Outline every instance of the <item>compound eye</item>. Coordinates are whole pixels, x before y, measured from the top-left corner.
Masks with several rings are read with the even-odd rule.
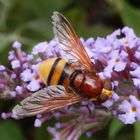
[[[75,78],[73,83],[75,88],[77,89],[81,88],[82,84],[84,80],[84,75],[82,74],[78,74]]]

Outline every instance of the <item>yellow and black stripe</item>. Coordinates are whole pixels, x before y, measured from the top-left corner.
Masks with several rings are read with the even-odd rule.
[[[46,85],[47,83],[48,87],[50,85],[62,85],[64,80],[68,75],[67,70],[69,66],[69,65],[65,59],[59,58],[50,58],[40,63],[39,68],[39,74],[42,79]]]

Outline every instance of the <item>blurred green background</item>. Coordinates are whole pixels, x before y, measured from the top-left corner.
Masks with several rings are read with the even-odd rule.
[[[13,41],[17,40],[25,45],[24,49],[29,52],[34,45],[39,42],[52,39],[53,37],[51,17],[53,11],[58,11],[64,14],[69,20],[72,24],[76,30],[77,34],[85,39],[91,37],[95,38],[99,36],[102,37],[112,32],[116,29],[126,26],[132,27],[135,31],[138,36],[140,35],[140,0],[0,0],[0,58],[1,56],[0,63],[9,66],[8,59],[7,60],[8,51],[11,50],[11,45]],[[46,127],[54,124],[54,120],[49,121],[43,124],[42,128],[34,128],[33,123],[34,118],[26,118],[21,120],[17,121],[11,119],[5,120],[0,119],[0,140],[50,140],[52,139],[50,135],[46,130]],[[133,125],[129,125],[125,126],[121,123],[115,119],[111,119],[113,120],[101,131],[100,131],[90,138],[86,138],[84,134],[79,140],[119,140],[140,140],[140,123],[138,122]],[[0,112],[5,111],[9,111],[13,105],[13,101],[0,101]]]

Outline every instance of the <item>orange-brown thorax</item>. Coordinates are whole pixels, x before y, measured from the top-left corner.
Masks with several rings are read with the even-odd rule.
[[[61,58],[52,58],[45,60],[46,61],[40,63],[39,68],[39,74],[45,84],[50,85],[63,85],[65,88],[67,92],[73,91],[75,92],[79,92],[77,93],[87,97],[93,98],[98,101],[98,100],[101,102],[107,99],[108,99],[108,95],[106,95],[106,91],[111,90],[112,87],[109,85],[111,85],[109,81],[108,82],[101,80],[97,75],[96,77],[95,73],[87,72],[81,64],[75,63],[70,63],[72,64],[66,63],[68,62]]]
[[[103,88],[103,82],[98,76],[90,74],[79,74],[75,77],[74,81],[74,85],[73,83],[75,89],[80,93],[78,94],[82,94],[89,97],[96,98],[101,92]]]

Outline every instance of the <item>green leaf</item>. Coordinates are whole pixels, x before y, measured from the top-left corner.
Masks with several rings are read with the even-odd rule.
[[[0,140],[25,140],[19,126],[13,121],[7,120],[2,122],[0,122]]]
[[[55,120],[54,119],[50,119],[52,120],[49,120],[43,123],[41,127],[40,128],[36,128],[34,132],[34,134],[35,140],[52,140],[52,135],[47,131],[47,127],[50,126],[54,125]]]
[[[111,139],[115,138],[115,137],[118,133],[124,126],[124,124],[118,120],[119,119],[114,118],[111,123],[109,129],[109,138]]]
[[[102,37],[107,35],[108,34],[112,33],[113,31],[114,30],[110,27],[108,27],[102,24],[96,24],[96,25],[89,27],[85,26],[81,26],[79,31],[81,36],[83,36],[85,38],[94,37],[94,38],[98,37]]]
[[[8,47],[10,43],[9,36],[6,34],[4,34],[0,33],[0,57],[1,55],[0,63],[1,65],[1,63],[6,64],[7,64],[8,61],[5,60],[8,60],[7,56],[9,48],[10,47]],[[5,56],[5,54],[6,54],[6,55]],[[4,62],[5,63],[3,63],[3,62]]]
[[[5,48],[10,42],[8,39],[8,35],[0,33],[0,52],[4,50]]]
[[[125,1],[124,1],[122,9],[122,12],[120,13],[122,20],[124,24],[125,25],[130,27],[133,28],[136,33],[136,34],[140,35],[140,26],[139,28],[140,22],[140,10],[137,10],[128,3]]]
[[[135,140],[140,140],[140,122],[137,121],[134,125],[135,133]]]
[[[113,28],[107,26],[102,24],[99,24],[99,23],[93,26],[91,26],[87,25],[85,21],[86,21],[86,17],[85,12],[80,8],[82,7],[77,7],[75,8],[74,8],[65,14],[67,18],[70,22],[74,28],[79,37],[82,37],[86,39],[86,38],[93,37],[99,37],[104,36],[112,32],[113,32]]]
[[[140,27],[139,29],[140,21],[140,10],[136,9],[125,0],[105,0],[110,4],[114,7],[114,8],[119,14],[121,18],[124,25],[124,26],[128,26],[132,28],[133,28],[137,35],[140,35]]]
[[[46,0],[27,0],[26,3],[30,8],[30,9],[32,12],[40,17],[45,17],[49,19],[50,19],[51,16],[53,11],[59,10],[58,11],[62,9],[68,2],[66,2],[63,0],[52,0],[46,1],[48,0],[44,1]]]
[[[53,35],[53,28],[52,30],[53,26],[51,22],[51,16],[49,21],[42,19],[34,20],[29,22],[26,26],[26,28],[28,28],[34,31],[36,31],[40,36],[42,34],[44,37],[48,39],[52,39]]]

